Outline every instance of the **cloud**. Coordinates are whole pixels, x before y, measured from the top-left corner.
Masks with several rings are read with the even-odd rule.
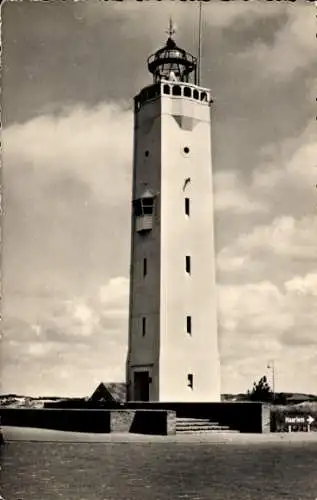
[[[46,302],[45,309],[41,303],[27,299],[27,307],[21,299],[22,312],[26,306],[28,310],[28,319],[19,316],[19,309],[12,307],[11,316],[6,314],[3,322],[4,336],[2,344],[2,356],[4,360],[2,374],[2,380],[8,391],[16,391],[15,387],[20,386],[19,391],[31,394],[55,394],[66,395],[73,394],[86,396],[100,380],[124,380],[125,360],[128,336],[128,280],[122,277],[117,277],[110,280],[92,295],[65,301],[55,299],[55,309],[53,299]],[[30,366],[34,367],[27,377],[23,373]],[[108,301],[105,292],[110,292]],[[38,378],[34,384],[35,373]]]
[[[288,266],[288,272],[292,272],[292,260],[299,259],[304,267],[306,260],[308,267],[312,265],[316,258],[316,237],[314,229],[317,221],[316,216],[308,216],[297,220],[290,216],[281,216],[274,219],[270,224],[258,226],[248,233],[240,236],[230,245],[220,250],[217,257],[217,263],[221,273],[231,273],[235,271],[243,272],[245,277],[255,275],[256,272],[263,276],[271,276],[276,278],[280,266]]]
[[[5,361],[5,368],[2,372],[2,386],[6,392],[15,392],[38,396],[78,396],[83,397],[91,395],[100,381],[124,381],[124,371],[126,351],[118,348],[115,344],[107,342],[101,342],[90,345],[75,343],[67,348],[57,343],[34,344],[30,343],[25,345],[19,342],[10,342],[10,346],[5,343],[2,356]]]
[[[81,106],[66,110],[58,116],[45,116],[8,127],[3,133],[3,222],[5,237],[3,246],[4,286],[5,302],[11,293],[19,293],[23,290],[30,295],[42,296],[46,294],[51,297],[53,291],[65,300],[78,290],[85,291],[107,281],[110,274],[124,274],[128,271],[129,249],[129,235],[126,229],[130,222],[132,131],[131,113],[118,105],[105,103],[92,109]]]
[[[226,171],[224,172],[216,172],[214,183],[215,189],[215,209],[219,212],[223,211],[227,212],[233,212],[240,215],[259,212],[266,212],[268,208],[264,201],[259,201],[255,199],[251,190],[238,179],[237,171]]]
[[[315,253],[315,243],[314,239],[316,220],[316,172],[315,160],[317,152],[316,145],[316,132],[311,120],[296,137],[290,137],[278,143],[271,143],[259,150],[258,162],[250,173],[241,170],[217,170],[214,176],[214,188],[216,216],[216,242],[218,257],[219,270],[227,273],[235,271],[239,272],[241,279],[245,271],[248,281],[253,272],[255,281],[262,280],[264,273],[271,275],[278,269],[277,274],[295,265],[294,272],[304,273],[309,271],[308,266]],[[301,254],[303,257],[303,270],[300,265]],[[282,263],[282,254],[288,258]],[[220,280],[225,277],[221,273]]]
[[[216,174],[215,185],[217,195],[221,201],[223,189],[229,202],[225,210],[217,211],[217,227],[228,228],[227,244],[219,248],[218,257],[219,309],[223,391],[245,390],[252,387],[252,382],[266,373],[271,376],[266,367],[268,359],[275,359],[278,367],[277,390],[315,391],[313,380],[317,378],[316,366],[317,360],[316,347],[317,315],[315,263],[316,259],[316,239],[315,182],[316,134],[311,123],[300,134],[275,145],[268,145],[259,152],[260,163],[249,177],[235,175],[231,172]],[[299,361],[305,369],[295,369]],[[247,210],[255,205],[258,210]],[[245,206],[244,214],[239,207]]]
[[[317,136],[315,127],[311,119],[307,125],[299,136],[285,139],[283,143],[266,145],[261,152],[262,164],[253,172],[253,187],[258,195],[263,189],[263,194],[267,196],[270,190],[279,188],[287,191],[297,189],[298,193],[311,187],[316,179],[316,160],[317,149],[316,140]]]
[[[172,2],[169,0],[164,0],[159,2],[143,2],[141,6],[135,2],[127,2],[123,4],[113,2],[110,9],[107,5],[96,2],[92,2],[83,6],[83,13],[88,23],[98,23],[106,19],[119,19],[125,22],[124,26],[125,31],[135,29],[135,24],[141,15],[145,21],[139,26],[147,33],[150,25],[152,31],[162,33],[163,31],[162,26],[167,28],[170,15],[177,29],[182,30],[184,24],[190,23],[193,24],[194,15],[197,14],[196,23],[198,23],[198,5],[194,2],[186,2],[186,5],[180,2]],[[273,6],[268,4],[264,6],[262,2],[256,1],[250,1],[246,3],[244,2],[213,3],[211,8],[208,2],[203,4],[203,22],[210,26],[223,27],[227,27],[235,23],[238,19],[243,18],[250,22],[260,17],[270,17],[282,12],[284,12],[283,6]],[[157,22],[153,24],[154,17]]]
[[[97,200],[105,201],[110,205],[117,205],[128,198],[130,191],[130,168],[132,149],[132,112],[119,104],[109,103],[104,103],[91,109],[79,105],[73,108],[64,108],[62,113],[56,115],[46,115],[35,118],[22,124],[14,124],[3,131],[3,160],[5,167],[4,172],[5,178],[16,176],[18,169],[24,182],[26,175],[35,174],[38,184],[37,188],[44,189],[49,195],[49,190],[53,188],[53,194],[57,195],[73,196],[74,192],[59,192],[63,182],[68,181],[67,189],[76,188],[70,184],[74,179],[79,183],[83,183]]]
[[[36,299],[31,293],[27,296],[20,295],[16,302],[12,296],[5,305],[3,322],[4,336],[5,341],[12,340],[22,342],[61,342],[65,344],[82,343],[92,343],[101,336],[111,342],[122,328],[126,330],[127,326],[128,292],[128,280],[119,277],[114,279],[110,279],[108,285],[103,285],[92,294],[88,294],[65,300],[61,298],[52,297],[44,302]],[[123,283],[123,293],[111,296],[109,301],[103,299],[99,290],[112,289],[115,281]],[[123,332],[123,339],[127,340],[127,331]]]
[[[259,151],[259,164],[255,166],[249,178],[235,170],[219,171],[215,173],[214,181],[215,189],[215,207],[218,212],[225,212],[229,214],[241,215],[262,213],[267,215],[280,213],[304,215],[314,211],[315,203],[315,186],[317,178],[315,161],[317,154],[316,131],[314,125],[311,120],[299,136],[295,138],[288,138],[277,144],[268,144]],[[294,204],[294,198],[299,202]]]
[[[309,295],[309,294],[317,296],[317,273],[310,273],[303,277],[296,276],[290,280],[285,283],[285,287],[287,291],[297,293],[301,295]]]
[[[264,280],[263,282],[232,286],[220,286],[219,291],[219,310],[220,324],[227,327],[229,321],[229,331],[234,331],[239,327],[245,330],[244,322],[248,324],[248,328],[253,335],[273,327],[276,330],[282,330],[291,326],[290,319],[281,315],[281,304],[283,301],[283,296],[277,287],[272,283]]]
[[[66,108],[56,115],[47,115],[8,127],[3,133],[4,228],[3,261],[3,310],[2,383],[9,390],[35,394],[87,395],[101,379],[123,380],[127,340],[127,292],[118,293],[120,286],[127,289],[127,280],[115,273],[128,273],[129,236],[125,229],[130,221],[131,164],[132,142],[132,112],[119,104],[104,103],[92,109],[81,106]],[[107,289],[112,301],[106,300]]]
[[[106,304],[111,304],[116,303],[121,300],[125,304],[128,299],[129,289],[129,280],[124,277],[117,277],[110,280],[106,285],[101,287],[99,291],[99,295],[101,303]]]
[[[250,251],[255,250],[264,250],[264,254],[267,251],[281,257],[286,256],[290,256],[295,258],[308,259],[314,259],[316,255],[316,240],[312,230],[316,222],[316,217],[304,217],[299,221],[290,216],[277,217],[270,225],[264,225],[254,229],[252,233],[242,236],[238,244],[242,250]]]
[[[279,370],[279,390],[291,386],[295,392],[306,389],[303,384],[304,374],[297,381],[297,374],[293,364],[289,364],[289,358],[294,356],[294,349],[301,349],[297,356],[300,360],[311,357],[316,358],[317,305],[316,292],[317,275],[310,274],[304,277],[299,276],[286,282],[280,287],[269,281],[265,281],[240,285],[221,285],[218,292],[219,310],[220,340],[223,375],[226,387],[238,387],[244,385],[245,389],[251,386],[254,379],[263,375],[266,370],[266,365],[269,359],[275,359]],[[308,365],[312,381],[317,375],[316,365]],[[310,389],[314,391],[313,383]],[[299,300],[298,292],[302,295]]]
[[[277,80],[291,77],[295,71],[304,67],[312,63],[315,59],[314,43],[315,35],[315,24],[314,5],[308,2],[304,5],[288,4],[286,11],[288,15],[288,21],[281,29],[276,32],[274,43],[270,45],[259,41],[253,44],[251,48],[242,53],[238,57],[238,62],[246,64],[255,63],[259,74],[267,78],[273,76]]]

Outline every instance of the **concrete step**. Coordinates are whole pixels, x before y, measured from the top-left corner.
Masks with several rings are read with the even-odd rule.
[[[189,417],[177,417],[177,421],[210,421],[210,419],[209,418],[205,418]]]
[[[208,434],[212,433],[227,434],[234,434],[241,433],[237,430],[236,430],[228,429],[230,430],[218,429],[214,429],[212,430],[193,430],[195,431],[189,430],[185,430],[178,432],[180,431],[176,430],[176,433],[183,434],[194,434],[192,435],[201,434]]]
[[[176,432],[183,432],[188,431],[192,432],[201,431],[230,431],[229,427],[220,427],[222,426],[217,427],[213,426],[213,427],[202,426],[200,427],[176,427]]]
[[[177,416],[176,422],[179,423],[186,425],[187,424],[193,424],[198,423],[196,424],[205,423],[209,423],[213,425],[218,425],[219,423],[219,422],[208,420],[210,419],[205,419],[187,418],[178,418]]]
[[[181,423],[176,423],[176,427],[179,428],[207,428],[205,427],[212,428],[228,428],[230,427],[218,424],[206,422],[196,423],[198,422],[194,423],[185,423],[187,424]]]
[[[200,422],[184,423],[182,422],[178,423],[177,421],[176,426],[178,427],[182,427],[186,428],[187,427],[191,427],[191,428],[204,426],[213,427],[218,427],[219,425],[218,423],[210,422]]]
[[[203,433],[214,432],[212,433],[238,432],[225,425],[221,425],[217,422],[211,421],[207,419],[199,418],[183,418],[177,417],[176,422],[176,432],[179,433],[194,434],[199,433]]]

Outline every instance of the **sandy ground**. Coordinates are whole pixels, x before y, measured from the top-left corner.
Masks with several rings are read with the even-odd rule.
[[[137,434],[118,433],[104,434],[84,433],[68,432],[43,429],[2,426],[2,431],[5,442],[20,441],[41,441],[64,442],[116,442],[120,443],[133,442],[148,443],[159,442],[216,443],[248,444],[275,443],[288,443],[317,442],[317,432],[270,433],[264,434],[217,433],[193,434],[181,434],[166,436],[153,436]]]

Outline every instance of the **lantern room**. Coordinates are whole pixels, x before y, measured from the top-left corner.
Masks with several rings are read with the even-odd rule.
[[[163,80],[176,81],[197,84],[197,59],[183,49],[177,46],[172,36],[175,32],[170,20],[170,26],[168,32],[169,36],[165,46],[157,51],[148,58],[148,69],[153,75],[153,82],[157,83]]]

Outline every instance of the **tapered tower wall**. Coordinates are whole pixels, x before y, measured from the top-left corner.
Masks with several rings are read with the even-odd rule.
[[[127,363],[128,401],[192,402],[220,401],[220,368],[218,350],[214,241],[212,169],[211,132],[211,110],[212,102],[209,91],[190,82],[189,74],[196,69],[195,58],[176,46],[175,42],[169,37],[165,47],[150,57],[148,66],[153,75],[154,84],[143,89],[135,99],[135,108],[132,215],[129,327],[129,345]]]

